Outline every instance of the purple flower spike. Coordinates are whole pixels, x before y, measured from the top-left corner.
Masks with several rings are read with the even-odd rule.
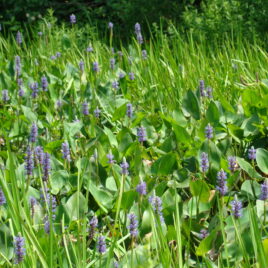
[[[18,45],[21,45],[22,43],[22,33],[21,35],[20,31],[18,31],[16,37],[16,41]]]
[[[91,241],[94,237],[96,233],[96,229],[98,225],[98,218],[95,216],[93,216],[89,223],[89,239],[91,239]]]
[[[101,235],[98,237],[97,246],[98,251],[100,254],[104,254],[106,251],[106,246],[105,237]]]
[[[114,26],[115,25],[111,22],[109,22],[108,25],[108,29],[112,30]]]
[[[208,171],[209,167],[208,153],[207,155],[204,151],[201,155],[201,166],[202,172],[206,173],[204,172]]]
[[[1,188],[0,189],[0,206],[2,206],[6,203],[6,199],[4,194]]]
[[[38,128],[36,123],[33,123],[31,127],[30,136],[29,140],[30,140],[31,143],[35,143],[37,139],[38,133]]]
[[[25,238],[19,235],[14,237],[14,248],[15,260],[15,264],[18,264],[22,262],[26,254],[25,243]]]
[[[224,170],[220,170],[217,174],[217,184],[216,188],[220,193],[221,196],[224,196],[227,192],[228,191],[227,184],[226,179],[227,181],[227,175],[225,171]]]
[[[120,78],[118,79],[123,79],[125,77],[125,73],[121,72],[120,72],[118,76]]]
[[[133,72],[130,72],[129,75],[129,79],[133,81],[135,78],[135,76]]]
[[[255,160],[256,158],[256,150],[252,145],[251,147],[248,151],[248,158],[251,160]]]
[[[133,108],[131,103],[128,103],[127,105],[127,109],[126,113],[129,118],[132,118],[133,114]]]
[[[138,233],[138,229],[137,231],[138,226],[138,222],[136,218],[137,218],[135,214],[134,213],[130,213],[129,215],[128,213],[128,217],[130,221],[129,225],[126,227],[128,228],[130,233],[132,237],[133,238],[137,237]]]
[[[115,67],[115,60],[116,59],[112,58],[110,60],[110,67],[113,71]]]
[[[46,234],[50,234],[50,222],[48,217],[47,214],[44,218],[44,229]]]
[[[32,90],[32,98],[36,98],[38,95],[39,89],[38,88],[38,84],[39,83],[35,82],[30,85],[30,89]]]
[[[82,105],[82,112],[85,116],[89,115],[89,109],[87,101],[86,103],[85,101]]]
[[[200,232],[199,237],[202,239],[206,238],[209,234],[207,230],[205,229],[201,229]]]
[[[209,123],[205,128],[205,135],[207,139],[212,139],[213,137],[213,128]]]
[[[199,88],[201,97],[206,97],[207,96],[207,92],[206,92],[204,80],[200,80],[199,83]]]
[[[28,146],[26,151],[25,162],[25,170],[27,175],[30,176],[32,175],[34,166],[34,162],[33,153],[30,147],[31,146]]]
[[[98,72],[99,72],[99,66],[98,62],[93,62],[93,71]]]
[[[261,183],[261,191],[260,200],[267,200],[268,198],[268,184],[266,180],[262,185]]]
[[[238,201],[236,195],[235,198],[231,203],[232,210],[232,214],[236,219],[241,217],[242,215],[242,202]]]
[[[141,195],[146,195],[147,193],[147,186],[145,182],[143,181],[141,181],[136,187],[136,191]]]
[[[61,147],[62,149],[62,155],[63,159],[67,160],[69,163],[71,160],[69,145],[67,142],[63,142]]]
[[[8,90],[4,89],[6,90],[2,90],[2,101],[4,102],[8,102],[8,101],[10,98],[8,94]]]
[[[61,53],[60,52],[56,52],[56,56],[55,54],[56,58],[57,58],[61,57]]]
[[[44,74],[41,79],[42,90],[45,91],[49,90],[48,89],[48,81],[46,76]]]
[[[42,147],[41,146],[37,146],[34,151],[34,154],[36,159],[39,163],[40,164],[42,165],[43,164],[44,156],[44,152]]]
[[[207,97],[211,99],[213,98],[212,92],[213,94],[213,89],[211,87],[207,87],[206,89],[207,93]]]
[[[112,84],[112,88],[117,89],[115,90],[119,89],[119,82],[117,81],[113,81]]]
[[[135,26],[135,33],[137,34],[141,32],[141,27],[139,23],[136,23]]]
[[[160,197],[153,195],[149,197],[149,203],[150,203],[152,207],[154,212],[158,215],[161,223],[164,223],[164,220],[162,212],[162,201]]]
[[[147,56],[147,51],[146,50],[142,50],[142,57],[145,61],[147,59],[148,55]]]
[[[238,168],[239,167],[237,161],[236,162],[236,158],[235,156],[231,156],[229,157],[228,158],[228,168],[231,172],[235,172]]]
[[[86,52],[93,52],[95,50],[91,47],[87,47]]]
[[[94,111],[94,116],[97,118],[101,117],[100,116],[101,110],[97,107]]]
[[[43,166],[43,181],[46,181],[47,183],[49,176],[51,167],[50,160],[50,155],[48,153],[44,153]]]
[[[123,158],[123,161],[120,165],[120,166],[122,170],[121,171],[122,175],[128,175],[129,174],[128,167],[129,169],[129,164],[127,163],[125,158]]]
[[[31,216],[33,219],[35,212],[35,205],[37,204],[37,200],[33,197],[30,197],[30,202]]]
[[[115,157],[110,153],[106,155],[108,159],[108,163],[111,164],[115,163],[115,160],[113,158]]]
[[[79,68],[81,72],[84,72],[85,65],[84,61],[81,60],[79,63]]]
[[[17,77],[19,77],[21,74],[21,61],[20,56],[15,56],[15,72]]]
[[[146,140],[146,130],[145,128],[141,126],[141,128],[140,126],[137,130],[138,141],[141,142],[145,142]]]
[[[76,16],[73,14],[71,14],[70,17],[70,22],[71,24],[75,24],[76,22]]]

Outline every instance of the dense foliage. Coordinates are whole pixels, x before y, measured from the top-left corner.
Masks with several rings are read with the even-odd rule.
[[[268,21],[268,2],[261,0],[175,0],[152,0],[148,1],[140,0],[110,0],[106,1],[98,0],[71,0],[67,1],[43,0],[10,0],[3,1],[0,10],[0,19],[6,30],[16,31],[20,27],[20,23],[24,22],[31,25],[47,14],[47,9],[53,9],[59,22],[68,21],[70,14],[75,13],[79,19],[81,25],[90,22],[98,25],[99,31],[106,31],[107,27],[104,21],[111,21],[115,23],[117,27],[115,32],[121,39],[126,40],[130,30],[137,21],[143,24],[143,29],[146,33],[150,30],[148,26],[161,21],[162,26],[166,31],[171,21],[180,27],[181,32],[192,30],[197,36],[201,33],[206,33],[207,37],[212,39],[219,38],[226,33],[235,35],[240,33],[250,39],[256,35],[263,38],[267,35]]]
[[[30,40],[26,33],[7,37],[0,35],[0,87],[1,91],[0,112],[1,119],[0,138],[0,267],[10,267],[16,264],[26,267],[267,267],[268,240],[267,236],[268,160],[268,107],[267,53],[257,41],[250,43],[238,36],[236,40],[231,38],[222,43],[211,45],[205,36],[199,35],[197,44],[192,35],[182,38],[176,27],[170,24],[168,34],[158,29],[151,41],[143,34],[141,25],[133,25],[131,42],[117,50],[113,49],[115,25],[106,23],[109,28],[109,45],[104,44],[91,26],[78,27],[78,18],[72,15],[68,26],[57,27],[52,18],[39,25],[38,32],[29,30]]]

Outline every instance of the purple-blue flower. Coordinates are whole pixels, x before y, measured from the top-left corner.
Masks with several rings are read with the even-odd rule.
[[[207,139],[212,139],[213,137],[213,128],[209,123],[205,128],[205,135]]]
[[[228,159],[228,168],[231,172],[235,172],[238,168],[238,164],[236,160],[236,157],[234,156],[229,156]]]
[[[101,110],[97,107],[94,111],[94,116],[97,118],[101,117],[100,116]]]
[[[115,67],[115,60],[116,59],[112,58],[110,60],[110,67],[113,71]]]
[[[112,158],[114,158],[113,154],[110,153],[105,156],[108,158],[108,163],[111,164],[115,163],[115,160]]]
[[[261,185],[261,192],[260,199],[263,200],[267,200],[268,198],[268,185],[267,181],[263,181],[265,182],[262,184]]]
[[[149,197],[149,203],[150,203],[152,207],[154,212],[159,216],[160,222],[164,223],[164,220],[162,212],[162,201],[160,197],[153,195]]]
[[[133,108],[131,103],[128,103],[127,106],[126,115],[130,118],[132,118],[133,114]]]
[[[39,163],[40,164],[42,165],[44,158],[44,152],[42,146],[37,146],[34,150],[35,157],[36,159]]]
[[[96,229],[98,225],[98,218],[95,216],[93,216],[89,223],[89,239],[93,239],[96,233]]]
[[[201,166],[202,172],[204,172],[208,171],[209,167],[209,165],[208,154],[204,152],[202,152],[201,157]]]
[[[133,72],[130,72],[129,74],[129,78],[130,80],[134,80],[135,78],[135,76]]]
[[[37,139],[38,133],[38,127],[36,123],[33,123],[31,127],[30,135],[29,139],[31,143],[35,143]]]
[[[138,223],[136,215],[134,213],[130,213],[129,215],[128,213],[129,224],[127,227],[128,228],[130,233],[132,237],[133,238],[137,237],[138,233],[137,227],[138,229]]]
[[[32,175],[34,166],[34,162],[33,153],[30,147],[31,146],[28,146],[26,151],[25,162],[25,170],[27,175],[30,176]]]
[[[248,158],[251,160],[255,160],[256,158],[256,148],[255,150],[254,146],[250,146],[252,147],[248,150]]]
[[[62,155],[63,159],[67,160],[69,163],[71,160],[70,151],[68,142],[63,142],[61,147],[62,151]]]
[[[85,102],[83,102],[82,107],[82,113],[87,116],[88,114],[89,116],[89,109],[88,104],[85,100]]]
[[[3,102],[7,102],[10,98],[8,92],[9,91],[5,89],[3,90],[2,91],[2,100]]]
[[[98,237],[97,243],[97,247],[98,251],[100,254],[104,254],[106,251],[106,246],[105,237],[101,235]]]
[[[84,61],[81,60],[79,63],[79,68],[81,72],[84,72],[85,65]]]
[[[212,92],[213,94],[213,89],[211,87],[207,87],[206,89],[207,93],[207,97],[211,99],[213,98]]]
[[[98,72],[99,72],[99,66],[98,62],[93,62],[93,71]]]
[[[108,23],[108,27],[111,31],[113,28],[114,24],[111,22]]]
[[[141,142],[145,142],[146,140],[146,129],[142,126],[138,128],[137,127],[137,131],[138,141]]]
[[[200,238],[202,239],[206,238],[209,234],[207,230],[205,229],[201,229],[199,235]]]
[[[6,203],[6,199],[4,194],[1,188],[0,189],[0,206],[4,205]]]
[[[121,170],[122,168],[121,173],[124,175],[128,175],[129,174],[128,167],[129,169],[129,164],[127,163],[125,158],[123,158],[123,160],[121,164],[120,163]]]
[[[41,83],[42,89],[43,91],[47,91],[48,89],[48,81],[46,76],[44,74],[41,79]]]
[[[91,47],[87,47],[86,51],[89,52],[93,52],[94,51],[93,47],[89,46]]]
[[[217,184],[216,188],[220,193],[221,196],[224,196],[227,192],[228,191],[227,184],[227,175],[225,171],[221,169],[217,174]]]
[[[44,153],[43,164],[42,162],[43,168],[43,181],[46,181],[47,182],[49,177],[51,166],[50,161],[50,157],[49,153]]]
[[[147,186],[145,182],[143,181],[141,181],[136,187],[136,191],[141,195],[146,195],[147,193]]]
[[[19,235],[14,237],[14,248],[15,260],[15,264],[18,264],[22,262],[26,254],[25,243],[25,238]]]
[[[37,200],[33,197],[30,197],[30,202],[29,200],[31,212],[31,216],[33,219],[35,212],[35,205],[37,204]]]
[[[38,83],[36,82],[32,82],[34,83],[30,84],[30,88],[32,91],[32,97],[35,98],[38,96],[39,89],[38,88]]]
[[[237,199],[236,195],[235,198],[232,202],[231,200],[231,205],[232,215],[236,218],[240,218],[242,215],[242,202],[241,202],[238,200]]]
[[[18,56],[15,56],[15,72],[17,77],[19,77],[21,74],[21,61],[20,56],[16,55]]]
[[[206,92],[204,80],[200,80],[199,83],[199,88],[201,97],[206,97],[207,96],[207,92]]]
[[[142,57],[145,61],[147,58],[147,51],[146,50],[142,50]]]
[[[123,79],[125,77],[125,73],[121,72],[120,72],[118,76],[120,78],[118,79]]]
[[[119,89],[119,82],[117,81],[113,81],[112,84],[112,88],[117,89],[115,90]]]
[[[70,17],[70,22],[71,24],[75,24],[76,22],[76,16],[73,14],[71,14]]]
[[[16,37],[16,41],[18,45],[21,45],[22,43],[22,33],[21,35],[20,31],[18,31]]]

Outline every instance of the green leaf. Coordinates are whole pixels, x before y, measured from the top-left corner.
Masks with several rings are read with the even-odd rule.
[[[69,176],[68,172],[64,170],[59,170],[52,174],[51,178],[51,182],[52,194],[58,194],[59,192],[66,183],[67,183]]]
[[[122,208],[126,210],[129,210],[138,196],[138,194],[136,190],[130,190],[125,192],[124,192],[122,196],[123,203],[122,201],[121,205],[121,209]]]
[[[176,136],[177,142],[180,143],[185,143],[185,144],[190,142],[191,137],[190,136],[185,128],[186,127],[182,127],[176,124],[172,124],[173,129]]]
[[[123,118],[126,114],[126,105],[124,104],[122,105],[118,108],[117,108],[113,114],[112,121],[114,122],[121,118]]]
[[[205,203],[206,202],[209,200],[210,192],[209,186],[207,184],[204,180],[195,180],[190,182],[190,190],[192,195],[198,197],[200,201]]]
[[[104,132],[108,137],[110,144],[112,147],[116,147],[116,148],[118,147],[118,143],[115,136],[111,130],[109,128],[105,127],[104,128]]]
[[[37,115],[33,112],[32,111],[29,107],[23,106],[21,106],[24,114],[27,119],[27,121],[28,119],[30,123],[36,122],[37,120]]]
[[[196,254],[199,256],[205,255],[212,247],[212,243],[214,239],[215,239],[217,234],[217,230],[213,230],[205,239],[203,239],[199,245],[196,250]]]
[[[237,162],[242,170],[243,170],[252,178],[262,179],[263,177],[249,164],[251,163],[249,163],[243,159],[238,157],[236,157]]]
[[[152,166],[152,173],[158,175],[166,175],[170,174],[176,161],[176,155],[173,153],[169,153],[159,158]]]
[[[199,120],[201,115],[199,102],[197,97],[196,96],[193,92],[194,91],[188,90],[185,97],[184,97],[182,105],[183,105],[183,107],[194,119]]]
[[[70,123],[64,122],[64,132],[65,136],[70,137],[72,137],[79,132],[83,125],[83,123],[79,121],[80,122],[76,122]]]
[[[206,113],[206,117],[210,123],[211,122],[214,123],[219,121],[220,115],[218,109],[218,108],[215,103],[216,102],[211,101],[208,108]]]
[[[268,174],[268,151],[262,148],[258,148],[256,154],[256,158],[257,164],[261,171],[267,174]]]
[[[65,209],[71,220],[77,220],[79,216],[79,218],[84,216],[84,215],[87,211],[87,203],[86,199],[82,194],[81,192],[76,192],[69,198],[65,205]],[[78,204],[78,199],[79,201],[79,207]]]

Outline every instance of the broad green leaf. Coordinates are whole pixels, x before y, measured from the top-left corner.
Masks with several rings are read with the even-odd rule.
[[[211,101],[207,110],[206,114],[206,118],[207,118],[209,122],[214,123],[218,122],[220,117],[220,116],[217,105],[216,106],[215,102]]]
[[[79,216],[79,218],[84,216],[84,215],[87,211],[87,203],[86,199],[80,191],[80,193],[76,192],[68,199],[68,200],[65,205],[66,212],[67,212],[71,220],[77,220]],[[78,203],[79,201],[79,205]]]
[[[200,104],[197,97],[196,96],[193,92],[194,91],[188,90],[185,97],[184,97],[182,105],[183,105],[183,107],[194,119],[199,120],[201,115],[200,108]]]
[[[268,174],[268,151],[262,148],[258,148],[256,154],[256,158],[257,164],[261,171],[267,174]]]
[[[209,200],[210,192],[209,186],[207,184],[204,180],[195,180],[190,182],[190,190],[192,195],[198,197],[201,202],[207,202]]]
[[[111,130],[109,129],[110,128],[104,127],[104,131],[103,129],[104,132],[108,137],[110,143],[112,147],[116,147],[117,149],[118,145],[118,144],[115,136]]]
[[[238,157],[236,157],[237,162],[242,170],[243,170],[252,178],[262,179],[263,177],[249,164],[251,163],[249,163],[243,159]]]
[[[196,254],[199,256],[205,255],[212,247],[212,243],[214,239],[215,239],[217,234],[217,230],[213,230],[205,239],[203,239],[199,245],[196,250]]]
[[[177,142],[180,143],[189,143],[191,141],[191,137],[190,136],[185,128],[186,127],[182,127],[176,124],[172,124],[173,129],[176,136]]]
[[[152,166],[152,173],[158,175],[167,175],[171,173],[174,165],[176,161],[176,155],[173,153],[169,153],[161,157],[156,161],[154,163]]]

